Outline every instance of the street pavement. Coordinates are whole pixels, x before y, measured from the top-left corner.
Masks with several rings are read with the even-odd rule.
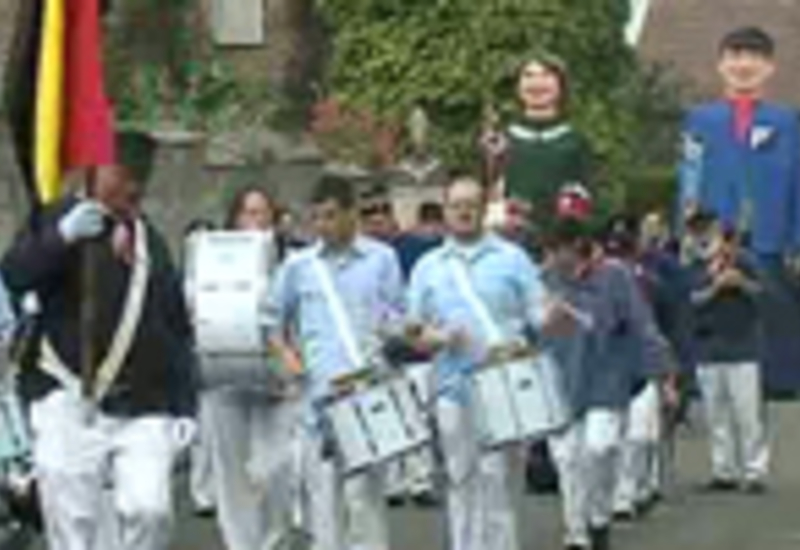
[[[700,422],[695,422],[694,427],[681,434],[677,454],[677,479],[670,490],[667,502],[644,521],[617,527],[615,531],[615,548],[621,550],[800,550],[800,404],[784,403],[770,407],[769,413],[775,445],[775,467],[768,494],[757,496],[740,494],[720,495],[703,494],[698,488],[707,480],[707,452]],[[558,500],[553,497],[530,497],[522,494],[522,476],[518,471],[513,479],[519,501],[519,521],[524,550],[560,550]],[[391,512],[392,548],[398,550],[440,550],[444,525],[440,513],[409,508]],[[172,550],[222,550],[213,520],[195,518],[188,511],[184,502],[176,530],[176,537]]]

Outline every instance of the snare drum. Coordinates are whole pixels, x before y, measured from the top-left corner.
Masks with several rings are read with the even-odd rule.
[[[531,440],[539,440],[564,427],[569,422],[569,410],[562,388],[561,379],[555,363],[548,354],[539,354],[535,356],[517,358],[498,363],[492,363],[478,370],[472,377],[478,406],[478,414],[483,444],[491,448]]]
[[[351,473],[381,465],[416,450],[429,443],[430,433],[424,408],[414,389],[413,381],[407,376],[395,375],[382,381],[350,388],[350,392],[342,392],[328,403],[324,411],[325,417],[335,444],[337,456],[345,473]]]
[[[410,364],[405,367],[404,371],[410,379],[419,401],[426,406],[430,404],[434,396],[435,368],[433,363],[424,362]]]

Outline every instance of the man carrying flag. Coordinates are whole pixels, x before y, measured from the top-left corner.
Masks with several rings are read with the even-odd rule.
[[[15,67],[12,78],[34,75],[28,86],[33,113],[14,111],[15,124],[28,120],[31,127],[15,127],[20,159],[34,203],[34,215],[3,260],[2,271],[13,294],[34,294],[39,302],[36,336],[20,372],[20,390],[31,405],[35,467],[49,550],[167,550],[171,509],[171,474],[175,457],[192,436],[194,404],[192,338],[180,283],[164,241],[140,211],[140,200],[150,173],[156,143],[146,135],[135,133],[114,134],[102,84],[97,0],[43,0],[34,4],[25,21],[34,28],[20,27],[16,62],[35,62],[35,67]],[[86,168],[86,188],[64,195],[59,188],[68,168]],[[23,81],[15,81],[16,90],[25,90]],[[25,101],[18,100],[11,105],[25,107]]]

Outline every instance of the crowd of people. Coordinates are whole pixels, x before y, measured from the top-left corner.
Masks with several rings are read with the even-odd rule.
[[[711,468],[706,490],[761,494],[768,490],[770,452],[762,392],[762,368],[771,369],[777,386],[791,386],[796,304],[791,293],[800,241],[800,141],[797,116],[763,101],[763,89],[774,68],[772,39],[761,29],[743,28],[724,37],[718,57],[727,98],[690,111],[685,127],[678,212],[598,217],[592,152],[585,137],[569,122],[568,68],[554,55],[539,54],[521,66],[517,87],[522,112],[505,131],[490,127],[480,141],[485,174],[453,171],[442,189],[441,200],[419,204],[417,223],[401,229],[387,188],[378,185],[362,191],[346,176],[323,174],[310,196],[310,242],[286,230],[275,197],[257,184],[238,191],[219,225],[201,220],[187,228],[183,270],[172,261],[167,245],[140,209],[155,142],[140,133],[118,136],[119,163],[90,170],[87,187],[36,213],[2,259],[4,329],[18,324],[13,385],[23,398],[30,417],[33,471],[48,547],[52,550],[165,550],[169,547],[173,474],[180,455],[191,455],[193,500],[199,512],[214,514],[228,550],[277,549],[302,542],[317,550],[389,550],[387,507],[412,502],[446,515],[449,550],[515,550],[519,548],[510,457],[523,449],[528,489],[535,493],[554,491],[560,495],[565,549],[608,550],[615,521],[640,521],[664,498],[670,473],[673,435],[691,397],[700,395],[708,427]],[[257,235],[265,258],[254,301],[234,303],[242,312],[216,311],[222,319],[251,321],[260,338],[248,355],[207,348],[198,311],[210,288],[194,262],[209,235]],[[423,436],[399,452],[378,452],[407,434],[418,415]],[[401,412],[397,430],[384,413],[392,406]],[[371,433],[372,413],[389,423]],[[401,403],[406,382],[415,404]]]

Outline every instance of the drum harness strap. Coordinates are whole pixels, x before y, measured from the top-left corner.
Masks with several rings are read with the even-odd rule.
[[[128,354],[131,350],[144,307],[150,273],[151,262],[148,249],[147,228],[141,220],[135,220],[135,259],[121,319],[114,334],[107,354],[98,368],[91,393],[93,404],[99,404],[105,397],[120,373]],[[48,339],[43,339],[41,345],[40,368],[55,379],[67,390],[79,396],[81,391],[79,378],[65,365]]]
[[[351,320],[345,308],[342,300],[334,285],[330,272],[320,258],[316,257],[311,262],[316,274],[337,332],[339,338],[348,357],[349,362],[354,369],[360,370],[366,367],[365,360],[357,344],[355,337]]]
[[[343,347],[352,368],[357,371],[365,369],[365,360],[357,344],[350,317],[347,313],[341,297],[335,287],[333,279],[329,270],[320,257],[314,257],[311,263],[333,321],[337,335]],[[333,449],[335,445],[333,440],[332,429],[325,421],[325,414],[320,414],[323,436],[323,456],[334,455]]]

